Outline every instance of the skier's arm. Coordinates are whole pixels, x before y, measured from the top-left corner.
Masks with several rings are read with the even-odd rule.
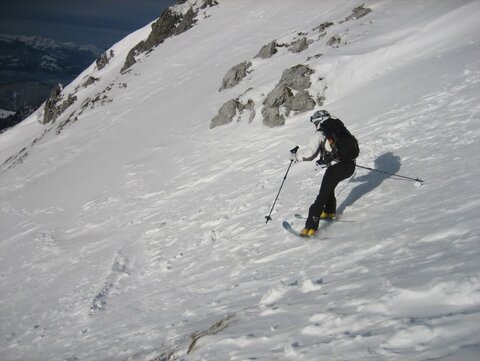
[[[317,134],[316,134],[310,138],[309,143],[305,146],[299,147],[299,148],[296,153],[296,160],[299,161],[311,161],[316,158],[320,151],[320,146],[321,140],[319,135]]]

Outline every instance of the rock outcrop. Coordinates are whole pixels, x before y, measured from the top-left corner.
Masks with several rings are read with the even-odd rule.
[[[44,113],[43,117],[42,124],[47,124],[54,121],[71,105],[77,100],[77,97],[70,94],[68,96],[64,101],[61,95],[62,88],[60,85],[56,85],[52,90],[48,99],[45,104],[44,109]]]
[[[222,84],[219,90],[220,91],[231,88],[239,84],[242,79],[245,78],[248,72],[248,68],[253,64],[250,62],[245,61],[233,67],[227,72],[222,81]]]
[[[365,8],[363,3],[362,5],[358,6],[359,7],[354,8],[352,14],[345,18],[346,19],[342,22],[353,20],[355,20],[361,18],[373,11],[369,8]]]
[[[202,6],[201,4],[200,9],[204,9],[208,7],[212,7],[218,5],[219,3],[215,0],[204,0]]]
[[[81,85],[85,88],[91,85],[100,80],[101,79],[91,76],[89,76],[86,81]]]
[[[285,119],[284,115],[289,115],[291,111],[298,112],[303,112],[314,109],[316,103],[307,91],[311,85],[310,76],[314,71],[307,66],[300,64],[284,71],[279,82],[271,92],[267,96],[263,104],[262,115],[264,124],[270,127],[280,126],[285,123]]]
[[[114,57],[114,51],[112,50],[111,49],[108,55],[106,52],[99,56],[96,60],[96,66],[98,70],[101,70],[109,63],[110,59]]]
[[[152,30],[147,39],[139,43],[129,51],[123,67],[121,70],[122,72],[126,70],[136,63],[135,57],[141,53],[149,51],[154,47],[164,42],[169,37],[173,35],[177,26],[181,21],[183,17],[170,8],[166,8],[162,13],[159,19],[152,24]]]
[[[323,23],[317,27],[312,30],[317,30],[321,33],[323,33],[327,30],[326,29],[334,25],[334,23],[332,22],[325,22]]]
[[[293,53],[299,53],[305,50],[309,47],[309,42],[308,42],[306,37],[303,37],[295,41],[289,46],[288,50]]]
[[[254,100],[248,99],[245,105],[239,99],[233,99],[223,104],[218,113],[218,115],[213,118],[210,125],[210,129],[223,125],[230,123],[236,119],[238,123],[240,121],[246,118],[250,123],[255,116],[255,105]]]
[[[277,50],[278,44],[275,42],[277,41],[273,41],[268,44],[263,46],[255,57],[256,58],[260,58],[265,59],[270,58],[279,51]]]
[[[342,43],[342,39],[339,35],[335,35],[331,37],[326,43],[327,46],[332,46],[330,47],[338,48]]]
[[[158,20],[152,24],[152,30],[147,39],[139,43],[129,51],[124,64],[120,72],[123,72],[130,68],[130,67],[137,62],[135,57],[142,53],[151,51],[156,46],[164,42],[168,38],[172,36],[178,35],[192,28],[195,24],[199,9],[203,9],[217,5],[218,5],[218,2],[214,0],[204,0],[199,8],[190,7],[188,11],[185,14],[177,13],[174,8],[168,8],[164,10]],[[175,4],[179,5],[184,3],[187,1],[177,0]]]

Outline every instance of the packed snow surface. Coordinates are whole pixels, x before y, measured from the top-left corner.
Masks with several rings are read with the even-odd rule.
[[[113,46],[114,56],[106,68],[98,70],[93,65],[63,91],[77,91],[78,102],[53,124],[42,126],[37,122],[40,112],[0,136],[0,310],[0,360],[480,360],[480,144],[480,2],[472,0],[364,1],[372,12],[361,18],[344,21],[361,2],[348,0],[298,1],[219,0],[219,5],[200,11],[196,26],[138,57],[137,62],[126,74],[119,74],[128,50],[150,34],[150,24]],[[289,148],[307,143],[314,130],[308,120],[310,113],[290,114],[284,126],[270,129],[262,124],[261,103],[286,69],[301,63],[313,68],[312,89],[326,84],[324,108],[341,118],[361,143],[360,165],[422,179],[422,183],[361,169],[337,187],[339,221],[322,223],[318,235],[311,239],[298,239],[280,227],[286,219],[298,230],[304,223],[293,214],[305,214],[318,191],[324,170],[309,162],[293,164],[268,224],[264,223],[288,166]],[[246,119],[210,130],[210,121],[223,103],[245,94],[259,107],[251,124]],[[262,46],[274,40],[287,43],[296,39],[302,32],[312,41],[307,50],[294,54],[282,48],[270,59],[254,58]],[[219,93],[222,77],[233,65],[252,60],[248,76],[236,87]],[[105,101],[85,108],[76,121],[60,130],[56,127],[87,99],[105,90]],[[333,22],[323,37],[314,28],[326,22]],[[80,86],[89,74],[99,79],[92,86]],[[336,34],[343,40],[336,47],[325,43]]]

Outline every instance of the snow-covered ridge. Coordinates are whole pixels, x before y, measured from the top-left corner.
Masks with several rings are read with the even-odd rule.
[[[218,5],[199,12],[195,26],[138,56],[128,72],[120,72],[131,49],[151,34],[151,23],[124,39],[106,52],[108,62],[100,68],[96,62],[60,92],[57,105],[65,104],[65,111],[52,122],[40,126],[41,112],[0,135],[0,286],[3,294],[0,300],[0,359],[5,360],[277,360],[478,360],[480,339],[479,201],[478,141],[480,133],[479,1],[366,1],[364,7],[372,10],[360,19],[349,18],[362,3],[347,0],[299,1],[218,0]],[[318,237],[305,241],[294,238],[280,226],[284,219],[301,229],[303,221],[294,217],[295,212],[305,214],[317,191],[324,171],[307,162],[293,165],[268,225],[264,222],[289,163],[289,148],[306,143],[314,130],[308,120],[311,111],[285,114],[285,103],[278,107],[286,122],[280,127],[265,127],[262,112],[265,99],[280,82],[285,71],[301,64],[310,67],[308,90],[319,108],[316,94],[325,96],[323,107],[341,118],[361,143],[358,164],[426,180],[424,185],[361,169],[336,189],[340,222],[322,223]],[[245,105],[250,98],[255,105],[254,115],[235,109],[231,122],[209,130],[211,122],[223,104],[233,99]],[[243,62],[252,64],[235,86],[219,90],[229,69]],[[275,40],[279,49],[269,58],[256,57],[261,48]],[[288,50],[305,36],[308,47],[297,53]],[[290,86],[293,97],[301,92]],[[187,12],[193,0],[182,5]]]

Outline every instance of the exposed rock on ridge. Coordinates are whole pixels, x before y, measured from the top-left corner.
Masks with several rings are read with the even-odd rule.
[[[109,56],[106,52],[99,56],[96,60],[96,66],[98,70],[100,70],[102,69],[109,63],[110,59],[114,57],[114,51],[110,49]]]
[[[152,24],[152,31],[146,40],[142,41],[132,48],[128,54],[124,65],[121,70],[122,72],[126,70],[136,63],[135,56],[141,53],[149,51],[154,47],[164,42],[166,39],[174,34],[176,28],[182,19],[183,17],[168,7],[162,13],[159,19]],[[185,23],[182,28],[185,28]]]
[[[371,12],[372,11],[370,8],[366,8],[365,9],[364,4],[363,4],[359,6],[355,8],[354,7],[352,14],[345,18],[345,19],[343,22],[352,20],[356,20],[365,16]]]
[[[255,105],[254,100],[248,99],[245,105],[238,99],[233,99],[223,104],[218,113],[218,115],[213,118],[210,125],[210,129],[214,128],[218,126],[227,124],[233,122],[236,116],[237,122],[242,120],[243,118],[248,117],[248,121],[250,122],[254,119],[255,115]]]
[[[239,84],[242,79],[245,78],[248,72],[248,68],[252,66],[251,62],[245,61],[233,67],[227,72],[222,81],[222,85],[219,90],[220,91],[231,88]]]
[[[280,126],[285,123],[285,117],[280,113],[282,107],[282,112],[288,115],[291,111],[300,112],[311,110],[315,107],[315,102],[310,95],[307,90],[311,85],[310,76],[314,72],[307,65],[300,64],[284,71],[279,82],[271,92],[267,96],[263,104],[262,115],[264,124],[270,127]]]
[[[256,56],[254,57],[256,58],[260,58],[265,59],[270,58],[279,51],[277,50],[278,44],[275,42],[277,41],[273,41],[268,44],[263,46]]]
[[[198,9],[203,9],[217,5],[218,5],[218,2],[214,0],[204,0],[200,7],[195,9],[192,5],[185,14],[178,13],[174,8],[168,8],[164,10],[158,20],[152,24],[152,30],[147,39],[142,41],[132,48],[128,54],[125,63],[121,70],[122,73],[136,63],[136,58],[139,54],[151,51],[154,47],[164,42],[168,38],[172,36],[178,35],[188,30],[194,26],[197,21]],[[177,1],[176,4],[182,4],[187,1]]]
[[[62,89],[60,85],[56,85],[52,90],[49,98],[46,102],[44,108],[44,114],[42,122],[44,124],[48,123],[53,122],[71,105],[77,100],[77,97],[69,94],[66,100],[63,100],[61,93]]]
[[[309,47],[309,43],[306,37],[303,37],[293,42],[290,46],[288,50],[293,53],[299,53],[305,50]]]

